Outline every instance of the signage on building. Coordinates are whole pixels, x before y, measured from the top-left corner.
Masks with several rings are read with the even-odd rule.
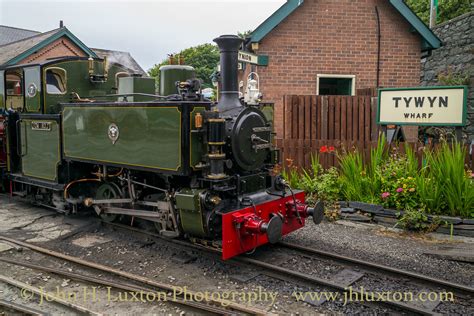
[[[409,88],[394,88],[380,89],[378,101],[377,123],[384,125],[421,125],[434,126],[438,125],[445,126],[460,126],[465,125],[467,108],[467,87],[463,86],[451,86],[449,87],[431,87]]]
[[[258,65],[258,55],[252,54],[247,52],[239,51],[238,56],[238,60],[241,62],[243,62]]]

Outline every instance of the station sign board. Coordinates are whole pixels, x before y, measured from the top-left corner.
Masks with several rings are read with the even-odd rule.
[[[246,52],[240,51],[239,50],[238,57],[239,62],[243,62],[253,64],[258,65],[258,55],[253,54]]]
[[[465,126],[467,107],[467,96],[468,92],[466,86],[450,86],[444,87],[438,86],[436,87],[398,88],[393,88],[379,89],[378,100],[377,123],[383,125],[407,125],[430,126]]]

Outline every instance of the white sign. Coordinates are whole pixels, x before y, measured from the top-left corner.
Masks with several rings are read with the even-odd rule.
[[[253,64],[258,64],[258,57],[257,55],[241,51],[239,51],[238,55],[238,59],[241,63],[242,62]]]
[[[454,87],[436,87],[384,89],[379,89],[379,98],[377,118],[378,124],[387,125],[426,125],[461,126],[465,124],[467,101],[467,88],[463,86],[458,86]]]

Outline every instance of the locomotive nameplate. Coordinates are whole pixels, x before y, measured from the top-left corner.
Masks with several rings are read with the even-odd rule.
[[[252,129],[254,133],[255,132],[272,132],[272,127],[270,126],[266,127],[255,127]]]
[[[32,130],[45,131],[51,131],[52,127],[51,126],[51,122],[45,121],[33,121],[32,120],[31,125]]]

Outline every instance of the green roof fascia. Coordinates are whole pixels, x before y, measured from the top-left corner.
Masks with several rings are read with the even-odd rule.
[[[428,50],[435,49],[441,47],[442,42],[424,22],[413,12],[403,0],[390,0],[390,4],[408,21],[418,34],[422,37],[423,41],[422,46],[422,50]]]
[[[5,63],[4,62],[4,66],[9,65],[13,65],[19,62],[40,49],[48,45],[63,36],[66,36],[75,44],[91,57],[98,58],[97,54],[88,47],[73,34],[66,28],[64,28],[59,31],[55,33],[50,37],[41,42]]]
[[[284,20],[293,12],[304,3],[304,0],[289,0],[276,11],[253,31],[250,36],[250,42],[255,43],[259,42],[269,33]]]

